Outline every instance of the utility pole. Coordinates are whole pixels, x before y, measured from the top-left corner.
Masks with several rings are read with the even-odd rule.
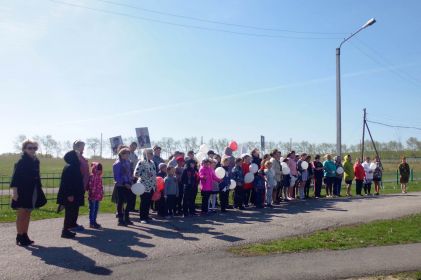
[[[362,135],[361,150],[361,161],[365,160],[364,159],[364,152],[365,136],[366,119],[366,108],[364,108],[363,111],[364,112],[363,117],[363,131]]]

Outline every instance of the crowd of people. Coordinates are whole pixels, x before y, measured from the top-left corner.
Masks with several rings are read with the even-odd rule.
[[[113,165],[113,173],[115,184],[111,200],[116,204],[117,226],[128,226],[133,224],[130,218],[131,212],[138,212],[142,223],[150,223],[150,211],[155,211],[158,216],[165,219],[180,216],[208,215],[220,208],[220,212],[224,213],[231,209],[245,210],[251,207],[259,209],[290,201],[308,199],[312,194],[315,199],[322,198],[322,189],[325,185],[325,198],[341,197],[343,180],[346,186],[346,196],[351,196],[352,183],[355,179],[357,196],[372,195],[372,184],[374,184],[374,195],[380,195],[383,169],[379,156],[372,163],[370,158],[366,157],[363,162],[358,157],[354,164],[350,155],[346,155],[343,160],[338,156],[325,155],[322,161],[321,155],[315,155],[314,160],[306,153],[297,154],[293,151],[288,152],[284,158],[278,149],[274,149],[270,154],[261,155],[259,149],[253,149],[250,154],[244,154],[238,157],[233,156],[234,149],[227,145],[223,155],[218,155],[214,151],[201,149],[200,156],[191,151],[185,153],[177,151],[165,161],[161,156],[161,147],[155,146],[151,149],[144,149],[140,160],[137,154],[137,142],[127,146],[121,145],[117,150],[118,157]],[[104,193],[102,180],[103,166],[98,162],[89,163],[83,155],[85,145],[83,141],[78,140],[73,143],[73,150],[66,153],[64,159],[66,164],[63,170],[57,199],[58,211],[64,210],[65,214],[61,237],[66,238],[74,238],[77,232],[85,229],[77,223],[79,208],[85,204],[85,193],[88,193],[90,228],[101,229],[96,219]],[[36,156],[38,145],[35,141],[27,140],[22,144],[22,157],[15,165],[11,186],[13,193],[11,207],[17,211],[16,225],[17,229],[16,244],[23,246],[30,246],[33,242],[28,235],[29,222],[32,210],[44,206],[47,201],[42,189],[40,174],[40,163]],[[409,166],[404,156],[399,168],[402,193],[406,193],[406,189],[410,174]],[[134,186],[142,186],[140,198],[140,209],[136,211],[137,197]],[[196,207],[196,197],[200,191],[201,197],[200,212]],[[233,205],[229,205],[231,195]]]

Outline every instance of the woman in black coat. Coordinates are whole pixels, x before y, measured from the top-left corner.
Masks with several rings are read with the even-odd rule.
[[[12,188],[13,192],[11,207],[17,211],[17,218],[16,223],[17,231],[16,244],[22,246],[27,246],[34,243],[28,236],[28,231],[31,213],[33,209],[41,207],[45,205],[47,201],[43,192],[40,176],[40,163],[36,156],[36,152],[38,148],[38,144],[35,141],[27,140],[22,143],[22,157],[15,165],[10,187]]]
[[[74,238],[77,234],[69,230],[76,227],[77,227],[77,220],[79,213],[79,207],[84,205],[84,189],[83,178],[80,166],[80,162],[77,153],[74,151],[69,151],[64,157],[65,162],[67,163],[62,172],[61,181],[56,203],[65,209],[65,213],[64,224],[62,234],[62,238]]]

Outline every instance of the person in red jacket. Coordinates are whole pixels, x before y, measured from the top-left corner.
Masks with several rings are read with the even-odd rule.
[[[253,183],[244,183],[243,187],[244,189],[244,203],[245,207],[248,207],[249,205],[250,200],[251,196],[251,191],[253,187]],[[243,157],[243,161],[242,166],[243,174],[246,175],[249,171],[249,167],[251,163],[251,159],[253,159],[248,155],[244,155]]]
[[[362,190],[364,181],[365,173],[363,166],[362,166],[360,158],[357,158],[357,159],[354,165],[354,171],[356,183],[356,194],[360,196],[362,196],[361,192]]]

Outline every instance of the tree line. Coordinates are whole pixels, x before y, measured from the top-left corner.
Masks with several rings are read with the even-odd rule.
[[[310,154],[323,154],[330,153],[334,154],[336,149],[336,144],[332,143],[311,143],[307,141],[295,142],[283,142],[267,141],[265,144],[265,151],[269,151],[275,148],[281,149],[284,152],[294,150],[299,152],[304,151]],[[152,145],[156,145],[160,146],[164,157],[174,153],[176,150],[185,151],[192,150],[197,151],[202,143],[201,139],[197,137],[189,137],[181,139],[175,139],[171,137],[164,137],[156,141],[152,141]],[[52,135],[36,136],[30,137],[39,143],[39,153],[44,156],[55,157],[62,157],[64,153],[72,149],[72,145],[73,141],[67,140],[63,141],[55,140]],[[398,153],[405,152],[412,152],[414,157],[417,151],[421,151],[421,141],[414,137],[409,137],[404,144],[398,141],[378,142],[374,143],[378,151],[385,152],[394,152]],[[93,157],[113,158],[110,142],[108,138],[104,138],[101,146],[101,139],[97,137],[92,137],[84,139],[86,146],[86,155]],[[211,138],[204,142],[213,150],[219,154],[223,154],[225,148],[231,139],[224,138]],[[246,151],[261,147],[261,141],[249,141],[238,144]],[[346,153],[352,153],[361,152],[361,143],[352,145],[343,145],[342,150]],[[21,143],[28,137],[25,135],[20,135],[15,138],[14,145],[15,152],[21,152]],[[365,141],[365,150],[369,153],[374,151],[374,144],[370,141]],[[137,142],[135,137],[123,138],[123,142],[128,145],[132,142]],[[237,154],[242,153],[239,150]]]

